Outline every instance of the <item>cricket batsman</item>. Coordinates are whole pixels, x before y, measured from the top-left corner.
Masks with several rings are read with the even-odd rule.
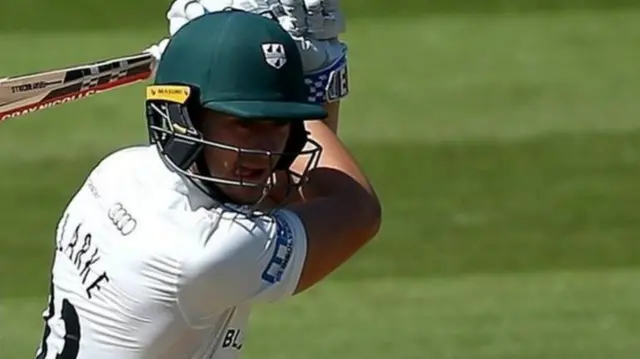
[[[56,230],[54,259],[42,339],[36,354],[37,359],[229,359],[241,356],[252,304],[277,302],[305,291],[337,269],[377,234],[381,221],[381,205],[365,174],[336,134],[339,100],[346,95],[346,53],[336,34],[342,31],[335,3],[231,1],[178,1],[169,10],[171,38],[150,49],[159,59],[153,83],[146,90],[146,114],[151,144],[119,149],[100,161],[75,193],[62,214]]]

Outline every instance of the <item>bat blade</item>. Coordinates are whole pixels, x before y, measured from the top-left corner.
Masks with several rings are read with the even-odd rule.
[[[87,64],[0,79],[0,122],[9,119],[22,116],[66,103],[72,102],[103,92],[118,88],[148,79],[152,75],[155,59],[149,54],[143,53],[117,58],[113,58]]]

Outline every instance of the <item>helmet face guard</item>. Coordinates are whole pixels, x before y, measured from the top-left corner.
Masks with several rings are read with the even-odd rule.
[[[156,145],[166,164],[175,171],[191,180],[208,194],[218,197],[217,200],[228,200],[218,186],[233,186],[259,189],[261,194],[254,202],[240,204],[259,205],[276,186],[282,186],[288,194],[308,182],[308,173],[317,166],[321,151],[319,144],[309,138],[302,121],[292,121],[290,135],[283,152],[276,152],[247,148],[243,148],[204,139],[202,132],[194,123],[189,115],[196,112],[192,110],[199,106],[195,89],[187,86],[173,85],[149,86],[147,90],[146,113],[150,142]],[[258,182],[237,178],[226,178],[212,175],[206,165],[204,158],[204,150],[207,146],[223,151],[235,152],[241,166],[243,158],[261,156],[267,157],[270,164],[269,176],[266,181]],[[289,169],[294,160],[301,157],[307,158],[306,165],[302,173],[296,173]],[[276,183],[276,171],[284,171],[289,179],[286,184]]]

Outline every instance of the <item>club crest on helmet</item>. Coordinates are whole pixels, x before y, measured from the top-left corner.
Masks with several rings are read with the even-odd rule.
[[[277,69],[279,69],[283,67],[287,61],[287,60],[283,44],[271,43],[262,44],[262,48],[265,58],[266,62],[271,66]]]

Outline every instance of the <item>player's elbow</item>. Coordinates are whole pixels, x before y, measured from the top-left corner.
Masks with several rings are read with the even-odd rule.
[[[367,240],[373,239],[377,235],[380,230],[382,222],[382,206],[376,195],[372,195],[364,207],[363,210],[366,226],[366,234]]]
[[[382,223],[382,206],[379,200],[376,203],[374,210],[374,214],[373,218],[374,218],[372,229],[372,236],[376,236],[380,230]]]

